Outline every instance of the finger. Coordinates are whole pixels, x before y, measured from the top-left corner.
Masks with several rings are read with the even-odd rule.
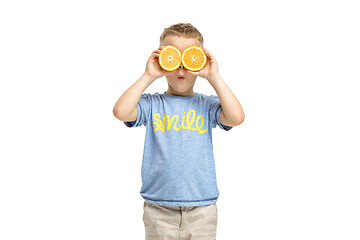
[[[148,61],[148,62],[152,62],[156,61],[156,58],[160,55],[156,53],[152,53],[149,58]]]
[[[161,50],[157,49],[158,50],[154,50],[151,55],[150,58],[155,58],[159,57]]]
[[[153,52],[151,56],[153,58],[159,57],[159,53],[155,52]]]
[[[209,59],[215,59],[215,58],[212,53],[208,50],[204,48],[203,49],[205,53]]]
[[[207,54],[211,54],[211,52],[207,49],[203,48],[204,52]]]

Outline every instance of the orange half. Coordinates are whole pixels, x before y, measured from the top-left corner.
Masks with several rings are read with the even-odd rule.
[[[171,71],[175,70],[180,66],[181,62],[181,53],[176,47],[169,45],[167,46],[165,46],[161,51],[158,58],[159,63],[162,68],[167,71]]]
[[[185,68],[191,71],[199,71],[205,66],[207,59],[206,55],[202,48],[201,48],[197,46],[190,46],[183,51],[182,56],[182,63]]]

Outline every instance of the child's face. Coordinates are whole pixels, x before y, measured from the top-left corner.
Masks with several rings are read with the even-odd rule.
[[[168,83],[168,89],[167,93],[173,95],[188,96],[194,94],[193,87],[195,83],[196,76],[183,67],[182,63],[179,68],[173,71],[166,74],[166,76]],[[202,47],[202,46],[199,40],[192,38],[186,38],[175,36],[166,36],[162,44],[163,46],[170,45],[175,46],[182,53],[188,46],[197,46]]]

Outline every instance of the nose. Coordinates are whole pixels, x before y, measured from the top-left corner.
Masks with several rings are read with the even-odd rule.
[[[178,69],[180,74],[184,74],[185,68],[182,64],[181,64]]]

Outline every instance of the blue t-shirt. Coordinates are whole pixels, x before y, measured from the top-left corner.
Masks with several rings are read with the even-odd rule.
[[[205,95],[196,93],[190,96],[186,97],[155,93],[142,95],[137,105],[138,115],[136,121],[130,122],[124,122],[126,126],[131,127],[146,126],[146,132],[141,175],[142,179],[141,195],[148,203],[171,206],[198,206],[216,203],[219,193],[217,186],[212,140],[212,129],[218,125],[222,129],[229,131],[232,127],[220,124],[220,113],[222,108],[218,97]]]

